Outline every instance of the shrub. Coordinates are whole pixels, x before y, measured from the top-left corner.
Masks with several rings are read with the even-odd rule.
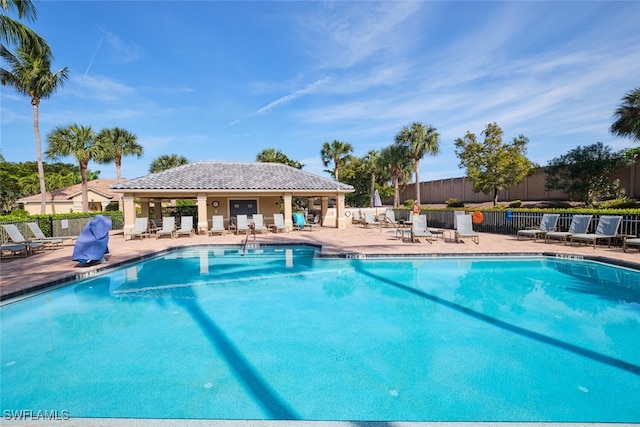
[[[548,208],[557,209],[564,209],[571,208],[572,206],[569,202],[555,201],[554,202],[550,202],[548,205]]]
[[[622,197],[620,198],[614,199],[601,202],[598,205],[599,208],[604,209],[622,209],[633,208],[637,207],[637,200],[626,197]]]
[[[511,208],[518,208],[522,206],[522,201],[520,200],[515,200],[511,202],[510,201],[509,206]]]
[[[456,198],[450,198],[446,200],[446,206],[449,208],[460,208],[464,207],[464,202],[460,201]]]
[[[406,199],[403,204],[405,208],[410,209],[412,209],[414,204],[414,199]]]

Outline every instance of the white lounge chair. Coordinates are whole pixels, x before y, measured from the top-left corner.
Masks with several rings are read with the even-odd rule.
[[[184,216],[182,217],[180,223],[181,221],[180,227],[176,232],[176,236],[179,237],[185,235],[191,238],[194,234],[193,225],[193,216]]]
[[[368,229],[368,226],[374,226],[378,227],[380,226],[380,222],[375,219],[372,213],[368,212],[364,212],[364,227]]]
[[[224,225],[224,217],[221,215],[213,215],[212,218],[212,226],[208,233],[211,237],[212,236],[216,234],[224,235],[226,232]]]
[[[264,224],[264,219],[262,214],[255,214],[252,216],[253,226],[253,232],[256,233],[256,232],[265,233],[269,230],[268,229]]]
[[[637,238],[629,238],[625,237],[623,241],[623,251],[626,252],[629,247],[632,246],[636,246],[640,252],[640,238],[636,237]]]
[[[156,239],[164,236],[168,236],[171,238],[175,238],[175,217],[163,217],[162,222],[162,228],[156,233]]]
[[[433,243],[433,235],[427,228],[427,219],[426,215],[414,215],[411,228],[411,240],[414,244],[420,237],[424,237],[429,243]]]
[[[149,230],[149,223],[147,217],[140,217],[135,219],[134,228],[125,234],[125,236],[129,236],[131,240],[132,240],[138,237],[142,240],[145,237],[150,237]]]
[[[249,225],[248,218],[246,214],[241,214],[243,215],[237,215],[236,220],[237,221],[236,226],[236,234],[245,233],[247,233],[250,228]]]
[[[456,220],[456,224],[455,239],[457,244],[464,238],[471,238],[474,243],[479,244],[479,234],[473,230],[472,223],[472,216],[466,214],[462,215],[457,215]]]
[[[64,241],[62,238],[52,237],[47,237],[40,228],[37,222],[28,222],[27,225],[29,228],[29,230],[34,237],[31,241],[35,241],[42,242],[45,246],[45,248],[49,248],[53,249],[57,247],[61,247]]]
[[[545,234],[545,241],[547,244],[551,240],[561,240],[566,244],[568,237],[573,234],[580,233],[586,233],[592,218],[592,215],[573,215],[568,231],[550,231]]]
[[[286,226],[284,222],[284,215],[280,213],[274,214],[274,223],[272,226],[272,230],[276,233],[280,232],[281,231],[286,231]]]
[[[44,249],[44,244],[41,242],[29,240],[25,238],[15,224],[1,224],[12,243],[20,245],[25,245],[27,249],[27,254],[33,254],[36,250],[40,249]]]
[[[525,229],[517,231],[517,239],[519,240],[521,236],[531,238],[535,241],[539,237],[543,237],[547,233],[555,230],[560,214],[543,214],[538,229]]]
[[[595,248],[598,240],[607,240],[608,244],[608,247],[611,247],[611,240],[616,237],[622,220],[622,216],[605,216],[600,217],[595,233],[578,233],[570,235],[569,237],[572,247],[574,242],[578,242],[592,243],[595,250]]]
[[[388,209],[385,211],[384,220],[385,224],[390,224],[397,229],[398,228],[400,224],[398,222],[395,217],[395,213],[392,209]]]

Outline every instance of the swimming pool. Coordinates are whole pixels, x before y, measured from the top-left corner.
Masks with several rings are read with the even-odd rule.
[[[148,418],[469,421],[640,422],[640,272],[587,261],[542,257],[488,258],[317,258],[312,247],[270,247],[250,249],[245,255],[236,247],[201,247],[171,252],[0,307],[2,410],[65,411],[71,417]]]

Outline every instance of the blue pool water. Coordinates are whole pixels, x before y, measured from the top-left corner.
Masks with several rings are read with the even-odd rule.
[[[264,247],[241,254],[237,248],[202,247],[170,253],[0,307],[2,410],[66,411],[70,417],[453,421],[497,421],[640,422],[640,272],[586,261],[542,257],[524,258],[404,258],[326,259],[314,257],[312,247]]]

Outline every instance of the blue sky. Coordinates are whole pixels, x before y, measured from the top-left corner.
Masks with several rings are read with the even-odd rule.
[[[258,151],[273,147],[305,165],[305,170],[326,176],[319,154],[323,143],[338,140],[353,144],[355,156],[388,146],[402,127],[417,121],[436,127],[441,137],[440,154],[421,161],[420,180],[464,176],[454,152],[454,140],[469,131],[480,134],[488,122],[498,122],[508,141],[522,133],[529,139],[528,158],[542,165],[580,145],[603,142],[616,150],[634,146],[633,141],[613,137],[608,131],[615,110],[625,93],[640,85],[640,1],[503,2],[419,1],[404,2],[228,1],[42,1],[37,4],[39,17],[31,26],[47,39],[54,52],[53,72],[66,65],[71,79],[52,98],[42,101],[39,113],[44,149],[47,135],[55,126],[90,125],[97,131],[105,127],[123,127],[136,134],[145,151],[143,158],[124,157],[122,175],[128,179],[147,174],[151,161],[162,154],[179,154],[191,160],[254,161]],[[1,96],[1,153],[9,162],[36,160],[30,101],[3,86]],[[105,178],[115,177],[114,165],[90,165]]]

